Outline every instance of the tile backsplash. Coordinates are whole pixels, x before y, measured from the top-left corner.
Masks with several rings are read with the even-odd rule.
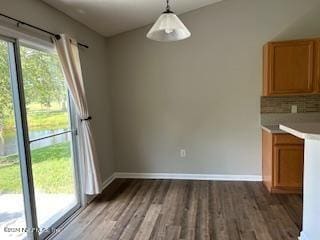
[[[316,94],[314,95],[310,95],[288,96],[266,97],[265,96],[261,97],[261,113],[265,114],[270,113],[291,113],[291,107],[292,105],[296,105],[298,109],[298,113],[307,113],[320,112],[320,94]]]

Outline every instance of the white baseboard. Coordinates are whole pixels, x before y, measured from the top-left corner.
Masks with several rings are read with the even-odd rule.
[[[258,175],[228,175],[206,174],[192,174],[170,173],[133,173],[119,172],[115,172],[114,174],[114,178],[124,178],[145,179],[170,179],[191,180],[205,180],[226,181],[262,181],[262,176]]]
[[[106,188],[116,179],[115,174],[114,172],[112,175],[105,180],[102,184],[102,189],[104,190]]]
[[[192,174],[170,173],[137,173],[119,172],[115,172],[108,178],[102,183],[103,190],[109,186],[115,179],[122,179],[126,178],[131,179],[162,179],[185,180],[204,180],[225,181],[262,181],[262,176],[258,175],[228,175],[206,174]]]

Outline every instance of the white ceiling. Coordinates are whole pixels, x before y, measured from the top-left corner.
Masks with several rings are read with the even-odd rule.
[[[165,0],[43,0],[43,1],[56,8],[73,18],[86,25],[92,29],[105,36],[110,36],[137,28],[151,23],[156,20],[165,7]],[[172,10],[179,14],[187,12],[207,5],[222,1],[223,0],[171,0],[170,3]]]

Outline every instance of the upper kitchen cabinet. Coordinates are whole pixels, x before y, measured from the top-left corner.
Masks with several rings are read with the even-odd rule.
[[[315,88],[318,93],[320,93],[320,39],[316,39],[318,40],[315,40],[315,68],[314,66],[315,71],[314,75],[315,79]]]
[[[318,92],[318,81],[320,74],[320,64],[318,56],[320,56],[319,45],[320,47],[320,41],[312,39],[313,40],[299,40],[279,42],[273,42],[267,43],[264,47],[264,54],[263,58],[264,66],[263,96],[268,96],[287,95],[306,94]]]

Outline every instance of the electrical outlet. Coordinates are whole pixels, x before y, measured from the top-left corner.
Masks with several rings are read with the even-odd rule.
[[[298,111],[298,106],[296,105],[291,105],[291,113],[297,113]]]
[[[186,156],[186,150],[184,149],[180,149],[180,156],[181,158],[185,158]]]

